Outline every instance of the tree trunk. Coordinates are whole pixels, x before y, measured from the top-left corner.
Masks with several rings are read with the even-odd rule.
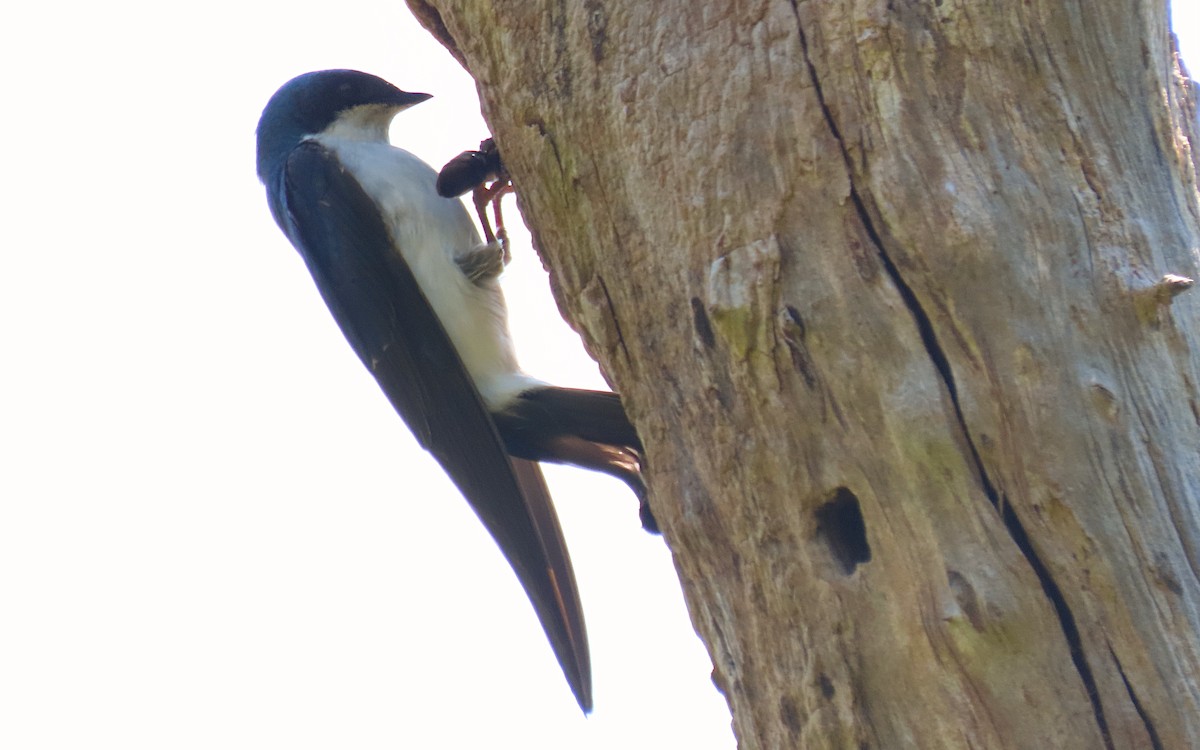
[[[1200,357],[1200,294],[1183,294],[1197,270],[1198,212],[1193,107],[1173,53],[1164,2],[1028,0],[1020,3],[565,0],[481,3],[470,0],[407,0],[416,13],[472,73],[561,307],[623,396],[647,446],[652,504],[675,558],[694,623],[707,643],[743,748],[1200,748]]]

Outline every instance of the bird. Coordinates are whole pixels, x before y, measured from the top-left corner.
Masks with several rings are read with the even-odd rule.
[[[481,241],[464,203],[437,195],[437,173],[415,155],[389,143],[389,126],[395,115],[430,98],[428,94],[407,92],[372,74],[344,69],[307,72],[288,81],[268,100],[257,127],[257,174],[265,186],[271,215],[303,259],[320,294],[353,349],[423,448],[435,456],[496,542],[524,588],[581,710],[589,714],[593,705],[590,656],[580,597],[566,543],[538,461],[565,463],[607,473],[624,481],[640,500],[644,527],[655,530],[642,473],[643,446],[616,393],[554,387],[520,370],[509,334],[505,302],[498,280],[506,261],[506,248],[496,241]]]

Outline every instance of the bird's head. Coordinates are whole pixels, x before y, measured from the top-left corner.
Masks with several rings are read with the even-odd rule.
[[[334,133],[346,138],[386,141],[390,122],[400,111],[430,98],[430,94],[406,92],[376,76],[353,70],[328,70],[307,73],[294,78],[282,86],[270,99],[261,116],[257,131],[257,152],[258,175],[265,183],[299,141],[318,135]]]

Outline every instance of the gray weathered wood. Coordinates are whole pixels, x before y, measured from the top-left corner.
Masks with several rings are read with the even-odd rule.
[[[709,649],[744,748],[1200,748],[1200,356],[1200,294],[1185,292],[1196,273],[1200,216],[1195,185],[1195,108],[1173,57],[1164,2],[816,2],[407,0],[416,13],[471,70],[560,304],[627,402],[647,445],[655,510],[673,551],[693,618]]]

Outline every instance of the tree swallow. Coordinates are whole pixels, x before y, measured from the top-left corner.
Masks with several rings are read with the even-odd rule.
[[[406,92],[375,76],[349,69],[306,73],[286,83],[269,100],[257,128],[257,167],[275,220],[303,258],[323,298],[352,347],[421,444],[436,457],[493,536],[526,590],[578,703],[586,713],[592,707],[590,661],[581,606],[566,545],[537,460],[568,463],[609,473],[627,482],[642,502],[644,524],[653,529],[641,476],[641,444],[615,393],[549,387],[519,370],[509,336],[505,303],[497,279],[504,266],[503,250],[497,242],[482,243],[463,203],[438,196],[434,170],[409,152],[389,145],[388,130],[394,115],[430,96]]]

